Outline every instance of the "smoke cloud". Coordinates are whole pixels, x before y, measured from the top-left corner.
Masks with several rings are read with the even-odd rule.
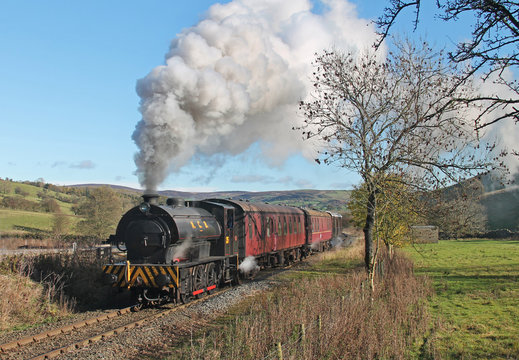
[[[141,120],[137,125],[132,138],[140,149],[135,158],[139,179],[145,190],[155,190],[171,171],[177,170],[198,154],[209,156],[216,154],[237,155],[259,140],[264,155],[272,165],[280,165],[289,156],[299,151],[308,158],[314,158],[317,145],[307,141],[303,142],[299,133],[290,129],[303,121],[297,114],[298,101],[305,99],[311,88],[309,77],[315,53],[333,46],[348,51],[368,48],[375,40],[374,27],[366,20],[358,18],[354,5],[342,0],[323,0],[324,10],[319,14],[312,12],[312,3],[307,0],[236,0],[229,3],[213,5],[198,24],[181,32],[172,42],[164,64],[155,68],[144,78],[137,81],[137,92],[141,99],[140,104]]]
[[[512,177],[519,173],[519,157],[513,153],[519,151],[517,139],[519,129],[514,119],[503,119],[496,123],[489,126],[482,131],[482,139],[492,143],[496,143],[497,149],[509,153],[501,159],[508,168]],[[485,82],[478,77],[475,82],[481,95],[503,99],[513,99],[517,97],[517,94],[505,85],[503,85],[496,74],[492,74]],[[487,123],[502,116],[508,111],[512,110],[512,105],[505,107],[499,107],[482,118],[482,123]],[[507,82],[513,83],[514,75],[510,69],[505,69],[501,75]],[[489,104],[481,104],[484,106]]]

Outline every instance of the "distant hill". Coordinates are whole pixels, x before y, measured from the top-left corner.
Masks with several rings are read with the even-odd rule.
[[[302,190],[280,191],[255,192],[239,191],[201,192],[184,192],[172,190],[158,191],[158,195],[169,198],[182,198],[186,200],[200,200],[212,198],[221,198],[237,200],[246,200],[254,202],[258,202],[315,208],[319,210],[342,211],[346,211],[351,191],[349,190]],[[77,187],[86,187],[109,186],[118,191],[124,191],[136,194],[143,194],[142,190],[122,186],[101,184],[81,184],[72,186]]]
[[[508,183],[496,175],[491,173],[487,173],[468,180],[465,183],[472,184],[477,188],[479,188],[480,202],[485,208],[488,222],[487,226],[489,230],[509,229],[514,231],[519,229],[519,185],[519,174],[515,174],[510,183]],[[443,190],[447,193],[460,185],[456,185]]]
[[[81,184],[64,187],[34,182],[18,182],[0,179],[0,201],[7,203],[2,208],[0,203],[0,231],[4,230],[32,228],[45,230],[49,230],[52,225],[52,213],[42,209],[44,199],[53,198],[63,213],[69,216],[74,223],[80,220],[74,213],[74,207],[86,199],[87,189],[102,186],[109,186],[119,192],[125,194],[126,207],[136,205],[141,200],[142,190],[124,186],[104,184]],[[186,200],[198,200],[212,198],[221,198],[295,206],[307,207],[322,210],[346,212],[351,190],[303,190],[258,192],[236,191],[208,192],[184,192],[172,190],[165,190],[158,193],[164,198],[182,198]],[[481,196],[480,201],[486,210],[489,230],[506,229],[515,230],[519,229],[519,185],[505,185],[497,177],[487,174],[468,181],[475,183]],[[14,210],[8,207],[7,202],[17,198],[19,203],[26,207]],[[442,190],[456,195],[455,186]],[[515,183],[519,184],[519,176]]]
[[[515,230],[519,229],[519,186],[513,186],[483,194],[480,200],[481,204],[485,206],[488,220],[488,227],[490,230],[505,229]]]
[[[210,198],[219,198],[238,199],[296,206],[305,206],[321,210],[346,211],[351,191],[313,190],[255,192],[235,191],[198,193],[167,190],[158,192],[161,196],[198,200]],[[480,202],[485,208],[488,221],[488,230],[508,229],[515,230],[519,229],[519,186],[506,184],[498,177],[489,173],[467,180],[467,183],[479,184]],[[141,195],[143,191],[126,187],[109,185],[115,189]],[[448,193],[459,194],[458,191],[452,191],[460,185],[456,185],[442,190]],[[86,186],[90,187],[101,186],[100,184],[85,184],[80,186]],[[519,173],[515,178],[515,183],[519,185]]]

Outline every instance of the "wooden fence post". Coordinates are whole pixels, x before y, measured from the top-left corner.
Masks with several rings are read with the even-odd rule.
[[[282,346],[281,342],[278,342],[277,344],[278,358],[279,360],[283,360]]]

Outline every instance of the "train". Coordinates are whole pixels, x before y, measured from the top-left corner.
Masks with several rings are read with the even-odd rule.
[[[106,242],[126,252],[126,260],[115,264],[113,260],[102,267],[105,283],[121,290],[130,290],[138,307],[169,302],[185,303],[204,294],[213,292],[218,287],[231,283],[239,283],[243,277],[251,276],[261,269],[289,264],[304,258],[313,252],[323,251],[330,248],[333,240],[339,238],[342,232],[342,218],[340,214],[296,207],[257,203],[242,200],[212,199],[197,201],[187,201],[177,198],[168,198],[164,204],[159,204],[159,196],[155,194],[144,194],[142,203],[126,212],[119,221],[115,232]]]

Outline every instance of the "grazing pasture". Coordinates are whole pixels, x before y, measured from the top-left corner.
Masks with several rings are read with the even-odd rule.
[[[432,358],[499,359],[517,358],[519,351],[519,240],[508,240],[466,239],[441,241],[437,244],[420,244],[406,250],[414,259],[416,273],[425,275],[432,280],[436,295],[430,299],[430,312],[435,322],[434,329],[428,339]]]

